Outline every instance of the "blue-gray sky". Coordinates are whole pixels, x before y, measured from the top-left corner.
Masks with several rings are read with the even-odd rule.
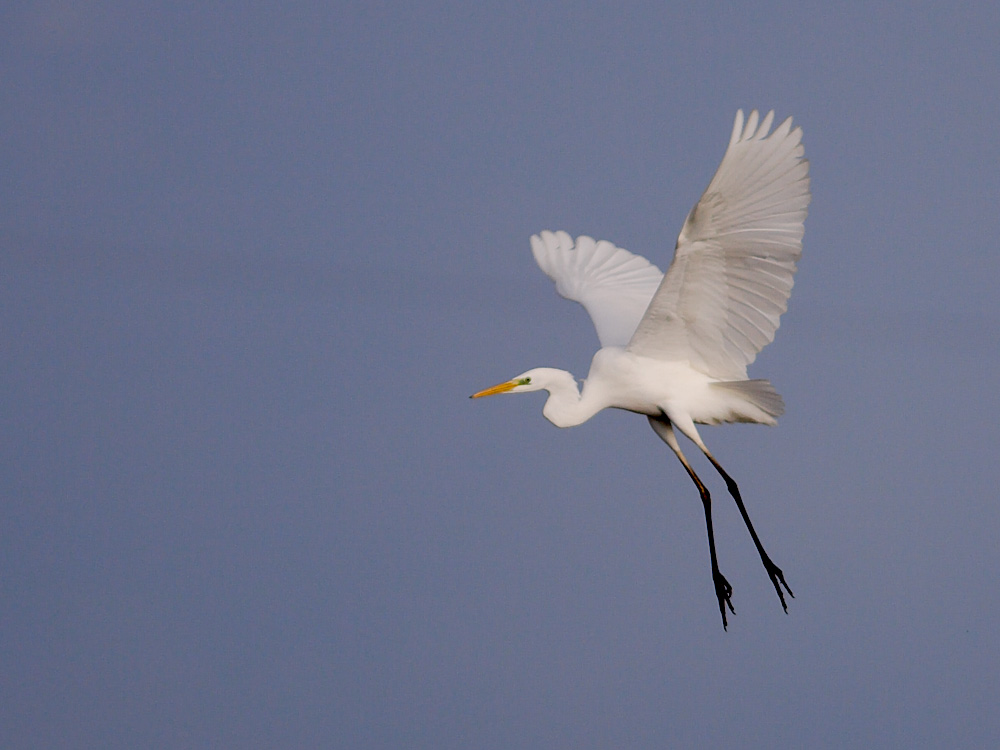
[[[49,0],[0,10],[0,322],[3,468],[0,475],[0,745],[6,748],[367,747],[988,747],[1000,743],[998,408],[1000,15],[996,2],[843,4],[817,3],[699,4],[669,10],[660,3],[138,3]],[[737,108],[773,109],[802,125],[814,193],[797,284],[777,338],[750,371],[775,383],[789,407],[778,427],[707,427],[701,434],[739,483],[763,540],[797,595],[784,615],[725,488],[700,456],[695,464],[715,493],[720,565],[734,587],[737,613],[724,633],[711,587],[701,503],[680,466],[638,416],[608,412],[573,430],[556,430],[541,417],[542,396],[468,401],[467,394],[540,364],[585,373],[597,340],[583,310],[558,298],[531,259],[527,237],[546,227],[611,240],[666,267],[680,223],[716,169]]]

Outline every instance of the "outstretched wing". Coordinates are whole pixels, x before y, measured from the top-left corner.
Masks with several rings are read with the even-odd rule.
[[[544,231],[531,237],[532,252],[539,267],[556,285],[556,289],[562,297],[579,302],[588,312],[594,324],[602,346],[625,346],[632,336],[663,276],[660,270],[645,259],[605,241],[597,241],[587,236],[578,237],[575,243],[566,232]]]
[[[804,222],[810,200],[808,166],[801,143],[801,128],[792,129],[790,117],[768,135],[773,119],[773,111],[760,121],[757,111],[752,111],[745,125],[742,109],[737,114],[729,146],[705,193],[688,215],[678,239],[674,259],[628,345],[630,352],[663,359],[689,360],[694,367],[713,377],[736,380],[746,378],[746,368],[765,345],[772,341],[788,299],[801,250]]]

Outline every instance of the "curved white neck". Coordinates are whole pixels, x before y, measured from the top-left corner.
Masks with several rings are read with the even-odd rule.
[[[543,387],[550,394],[543,408],[543,414],[551,423],[561,428],[576,426],[588,420],[603,408],[603,404],[596,404],[593,399],[587,397],[587,388],[581,393],[575,379],[571,373],[560,370],[552,370],[548,381]]]

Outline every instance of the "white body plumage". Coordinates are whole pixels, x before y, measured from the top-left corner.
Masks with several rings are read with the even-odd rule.
[[[559,428],[580,425],[604,408],[616,408],[654,417],[673,414],[676,418],[685,415],[694,423],[713,424],[728,422],[750,422],[774,425],[783,408],[782,400],[766,380],[719,381],[695,369],[686,361],[665,361],[634,354],[621,347],[604,347],[594,354],[588,376],[579,389],[574,378],[565,371],[539,367],[520,376],[531,380],[520,388],[524,390],[546,389],[551,394],[543,409],[543,415]]]

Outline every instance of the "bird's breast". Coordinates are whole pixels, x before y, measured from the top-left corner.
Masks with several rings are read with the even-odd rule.
[[[595,354],[584,388],[585,397],[602,399],[606,408],[616,408],[653,416],[659,415],[665,410],[676,409],[690,403],[697,403],[707,391],[712,379],[692,368],[689,363],[680,361],[665,361],[637,355],[616,347],[606,347]]]

